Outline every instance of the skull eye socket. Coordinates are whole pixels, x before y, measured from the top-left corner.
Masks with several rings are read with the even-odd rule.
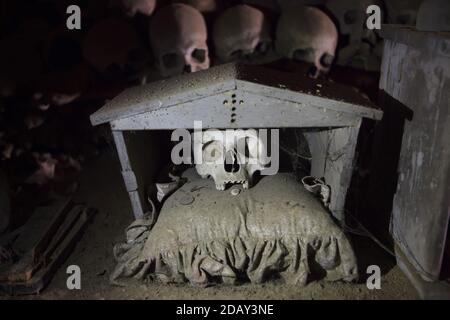
[[[168,69],[171,69],[176,67],[180,65],[180,64],[184,64],[177,53],[169,53],[162,56],[162,62],[164,67]]]
[[[246,136],[248,137],[239,139],[237,142],[237,150],[240,156],[241,156],[245,159],[256,158],[258,157],[257,152],[258,152],[257,148],[258,142],[255,138]]]
[[[346,12],[345,12],[344,16],[344,20],[345,24],[350,25],[354,24],[357,22],[358,14],[356,10],[350,10]]]
[[[320,60],[321,65],[326,68],[330,68],[334,59],[334,56],[328,53],[324,53],[321,57]]]
[[[243,57],[243,53],[241,49],[233,51],[230,55],[230,58],[234,60],[235,59],[241,59]]]
[[[202,148],[203,154],[203,160],[208,163],[214,163],[223,158],[222,153],[223,155],[223,148],[222,144],[218,141],[213,141],[208,142],[204,144]]]
[[[314,50],[311,48],[307,48],[309,49],[298,49],[294,51],[293,58],[294,60],[303,61],[310,61],[311,57],[315,56],[314,55]]]
[[[206,58],[206,50],[202,49],[194,49],[192,53],[192,57],[196,60],[201,63],[205,62]]]
[[[266,42],[259,42],[255,48],[255,53],[260,54],[260,55],[264,54],[268,51],[269,47],[269,44]]]

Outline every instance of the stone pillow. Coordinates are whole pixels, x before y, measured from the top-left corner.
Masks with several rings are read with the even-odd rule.
[[[141,279],[147,277],[175,283],[189,282],[196,286],[206,286],[217,283],[233,284],[248,280],[254,283],[261,283],[269,279],[280,278],[291,284],[303,286],[311,279],[319,279],[352,281],[358,278],[357,265],[353,250],[345,234],[334,222],[329,213],[313,195],[307,191],[298,183],[293,175],[281,173],[273,176],[266,176],[250,189],[244,190],[237,186],[225,191],[216,191],[213,179],[202,179],[191,172],[186,183],[166,200],[155,225],[151,230],[147,220],[137,220],[127,231],[128,242],[115,247],[115,255],[118,262],[116,269],[111,276],[112,281],[116,283],[119,278],[133,277]]]

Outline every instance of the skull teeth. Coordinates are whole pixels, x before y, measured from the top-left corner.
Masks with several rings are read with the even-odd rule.
[[[226,184],[239,184],[243,185],[244,190],[249,188],[249,182],[245,180],[228,180],[221,184],[217,184],[215,185],[217,190],[221,190],[221,191],[225,190]]]

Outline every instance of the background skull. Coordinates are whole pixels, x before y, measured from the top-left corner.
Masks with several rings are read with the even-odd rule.
[[[337,61],[338,65],[345,65],[367,70],[372,71],[379,70],[381,59],[381,52],[377,35],[374,30],[367,29],[366,24],[368,16],[366,12],[369,5],[378,5],[383,12],[383,2],[380,0],[330,0],[325,4],[338,22],[341,35],[341,42],[343,47],[339,52],[339,57]]]
[[[148,16],[150,16],[153,12],[155,8],[156,4],[156,0],[113,0],[113,4],[117,4],[121,6],[128,16],[133,16],[138,13]]]
[[[387,12],[387,18],[389,23],[396,24],[411,25],[415,25],[416,21],[417,13],[420,5],[423,0],[391,0],[385,1]]]
[[[259,8],[267,12],[279,12],[280,8],[280,6],[278,2],[278,0],[242,0],[241,3],[249,5],[254,7]]]
[[[289,8],[294,7],[299,5],[314,6],[319,6],[324,4],[325,2],[325,0],[278,0],[279,5],[281,8],[281,10],[289,10]]]
[[[262,170],[267,163],[266,148],[262,140],[259,139],[257,132],[253,129],[247,130],[208,130],[199,135],[194,134],[194,152],[196,163],[196,169],[199,175],[203,178],[212,177],[218,190],[225,190],[226,184],[242,184],[245,190],[251,186],[253,174],[258,170]],[[202,162],[198,161],[201,156]]]
[[[217,19],[214,25],[213,38],[217,57],[223,62],[227,62],[239,60],[243,60],[251,62],[258,62],[265,58],[271,50],[272,45],[271,26],[263,12],[253,7],[246,5],[238,5],[224,11]]]
[[[380,0],[327,0],[326,6],[338,21],[340,34],[347,37],[349,43],[360,42],[364,40],[374,44],[376,43],[376,36],[373,30],[368,30],[366,27],[367,15],[366,11],[369,5],[377,5],[383,10],[383,2]]]
[[[202,14],[196,9],[188,5],[177,3],[164,7],[155,14],[150,25],[150,40],[153,50],[157,67],[164,78],[181,74],[183,71],[192,72],[208,69],[210,64],[209,55],[209,51],[207,45],[207,28]]]
[[[313,7],[297,6],[283,12],[279,20],[276,35],[276,49],[279,54],[286,58],[313,63],[314,67],[310,76],[317,77],[320,71],[324,73],[328,72],[334,59],[338,38],[338,33],[336,27],[330,18],[320,10]]]
[[[450,2],[447,0],[425,0],[421,5],[418,12],[417,17],[417,22],[416,26],[418,30],[425,31],[445,32],[450,31]]]
[[[216,12],[220,9],[221,9],[223,5],[222,0],[173,0],[173,2],[178,2],[187,4],[195,8],[201,12],[204,13],[209,13]]]

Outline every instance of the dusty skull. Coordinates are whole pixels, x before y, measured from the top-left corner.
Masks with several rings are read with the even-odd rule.
[[[385,2],[386,6],[388,19],[389,23],[396,24],[411,25],[415,25],[416,21],[417,13],[422,0],[391,0]]]
[[[242,0],[241,3],[253,6],[259,8],[268,12],[275,12],[273,13],[279,12],[280,8],[280,5],[278,0]]]
[[[421,5],[418,11],[417,16],[417,21],[416,26],[419,31],[424,31],[446,32],[450,31],[450,2],[447,0],[425,0]]]
[[[374,51],[379,41],[374,30],[369,30],[366,26],[366,22],[368,17],[367,12],[367,8],[371,5],[376,5],[383,9],[383,4],[381,0],[328,0],[326,6],[338,21],[341,35],[343,38],[344,47],[340,50],[337,64],[342,65],[347,65],[371,71],[379,70],[380,62],[380,58]]]
[[[206,14],[207,13],[217,12],[223,5],[222,0],[173,0],[173,2],[179,2],[187,4],[195,8],[201,12]]]
[[[357,42],[359,43],[363,41],[368,42],[374,45],[377,40],[375,32],[366,28],[366,22],[368,16],[366,12],[368,7],[371,5],[376,5],[383,9],[383,4],[381,0],[327,0],[326,6],[338,21],[341,35],[348,37],[348,42],[353,43]]]
[[[192,72],[208,69],[210,65],[209,52],[207,45],[207,28],[202,14],[196,9],[188,5],[177,3],[165,7],[155,13],[151,22],[149,34],[157,66],[162,76],[167,77],[178,75],[185,71]]]
[[[276,49],[280,55],[290,59],[299,60],[315,64],[310,75],[316,77],[320,72],[324,73],[328,72],[334,59],[338,38],[338,33],[336,27],[332,21],[325,13],[314,7],[297,6],[283,12],[279,20],[276,35]]]
[[[315,6],[319,6],[324,4],[326,0],[277,0],[278,3],[282,11],[283,10],[288,10],[292,7],[299,6],[297,5]]]
[[[268,54],[272,46],[271,27],[269,22],[262,11],[253,7],[246,5],[238,5],[224,11],[217,19],[214,25],[213,38],[217,56],[223,62],[227,62],[239,60],[253,61],[257,63],[257,60],[262,59]]]
[[[218,190],[225,190],[226,184],[242,184],[244,189],[251,187],[253,174],[258,170],[263,170],[269,161],[266,155],[266,147],[263,141],[259,137],[255,129],[241,130],[229,130],[209,130],[205,131],[200,134],[193,133],[194,147],[194,151],[197,173],[204,178],[212,177]]]
[[[149,16],[152,14],[155,8],[156,4],[156,0],[113,0],[113,2],[119,2],[118,4],[123,8],[128,16],[133,16],[137,14],[138,13]]]

